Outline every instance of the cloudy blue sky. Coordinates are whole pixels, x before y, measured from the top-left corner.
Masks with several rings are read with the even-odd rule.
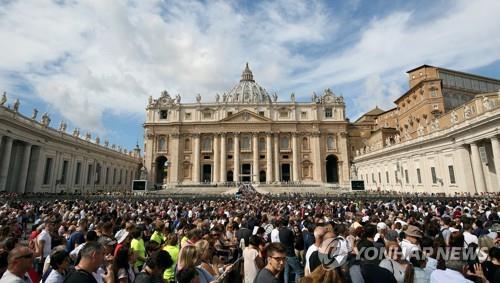
[[[299,99],[308,100],[312,92],[329,88],[346,98],[348,116],[353,120],[376,105],[387,109],[392,107],[392,101],[408,89],[405,71],[423,64],[428,64],[500,78],[500,0],[451,1],[374,1],[211,1],[107,0],[64,1],[36,0],[0,0],[0,91],[7,91],[10,104],[16,98],[21,99],[21,112],[29,115],[34,107],[49,113],[56,128],[62,118],[68,122],[70,132],[74,126],[131,149],[142,138],[145,107],[148,95],[157,96],[165,89],[174,94],[180,93],[184,102],[192,101],[198,92],[207,100],[213,100],[216,93],[228,90],[238,81],[245,62],[249,62],[256,81],[270,92],[277,92],[281,100],[288,99],[291,92],[295,92]]]

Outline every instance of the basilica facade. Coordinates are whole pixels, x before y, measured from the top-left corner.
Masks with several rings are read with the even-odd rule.
[[[180,95],[172,96],[165,90],[158,99],[149,98],[146,113],[144,151],[144,163],[149,183],[160,185],[226,184],[236,182],[249,182],[263,184],[321,184],[330,183],[338,186],[347,185],[349,181],[348,146],[347,121],[345,117],[345,104],[342,96],[337,96],[327,88],[321,95],[313,94],[309,102],[297,102],[293,93],[288,101],[279,101],[276,93],[270,94],[254,80],[253,74],[247,64],[241,76],[241,81],[222,95],[217,94],[214,101],[207,101],[199,94],[194,103],[182,103]]]

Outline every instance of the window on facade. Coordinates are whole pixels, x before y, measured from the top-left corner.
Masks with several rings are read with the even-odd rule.
[[[449,165],[448,167],[450,179],[450,183],[453,184],[457,183],[456,182],[455,178],[454,169],[452,165]]]
[[[250,136],[242,136],[240,146],[242,151],[243,150],[250,150],[251,146],[251,140]]]
[[[302,140],[302,148],[305,152],[306,151],[310,149],[309,145],[309,141],[307,137],[304,137]]]
[[[205,137],[204,139],[203,137],[202,147],[202,151],[211,151],[212,149],[212,138],[210,137]]]
[[[86,184],[89,185],[91,184],[93,169],[93,167],[90,163],[88,166],[87,177],[87,179]]]
[[[160,138],[159,136],[158,145],[158,150],[161,151],[166,151],[167,147],[166,149],[166,138],[162,136]]]
[[[160,119],[165,120],[168,118],[168,110],[161,110],[160,113]]]
[[[227,112],[227,117],[233,116],[231,115],[234,114],[230,111]]]
[[[191,113],[185,113],[185,120],[191,120]]]
[[[333,108],[325,108],[325,118],[331,118],[333,116],[332,109]]]
[[[437,179],[435,167],[431,167],[431,173],[432,179],[432,183],[435,184],[437,183]]]
[[[303,111],[302,113],[301,111],[301,119],[307,119],[307,112]]]
[[[381,174],[382,173],[378,172],[378,179],[379,183],[383,183],[381,181]]]
[[[75,179],[75,185],[79,185],[80,181],[81,171],[81,162],[77,162],[76,166]]]
[[[232,152],[233,150],[234,142],[232,138],[228,138],[226,144],[227,151]]]
[[[185,163],[183,166],[183,176],[184,178],[188,178],[190,177],[191,167],[189,163]]]
[[[114,168],[113,171],[112,185],[115,185],[116,183],[116,168]]]
[[[280,118],[288,118],[289,114],[289,112],[285,110],[283,110],[279,112]]]
[[[421,173],[419,168],[416,169],[417,176],[417,180],[420,185],[422,183],[421,178]]]
[[[439,108],[440,107],[436,104],[434,104],[433,107],[434,110],[438,110]]]
[[[409,182],[408,170],[406,169],[404,170],[405,174],[405,181],[407,185]]]
[[[264,138],[259,138],[259,151],[265,151],[266,147],[266,142]]]
[[[280,148],[283,149],[289,149],[290,147],[289,137],[282,137],[280,140]]]
[[[67,173],[69,162],[70,161],[64,160],[63,163],[62,173],[61,175],[60,184],[62,184],[62,185],[66,184]]]
[[[259,111],[259,116],[260,116],[264,117],[265,115],[264,111]]]
[[[384,172],[386,173],[386,182],[388,185],[389,181],[389,172],[388,171]]]
[[[394,177],[396,178],[394,178],[396,185],[398,183],[398,179],[397,172],[399,171],[395,170],[397,171],[394,171]]]
[[[46,161],[45,166],[45,170],[44,175],[43,184],[46,185],[50,183],[52,170],[53,159],[51,158],[47,158]]]
[[[373,183],[377,182],[375,180],[374,173],[372,173],[371,176],[372,183]]]
[[[188,137],[186,140],[185,138],[184,149],[186,151],[191,151],[191,141]]]
[[[122,181],[122,177],[123,169],[120,169],[119,173],[119,177],[118,184],[121,185]]]
[[[203,112],[203,118],[206,119],[211,119],[212,117],[212,113],[210,111],[207,111]]]
[[[109,167],[106,168],[106,169],[105,184],[108,185],[109,183]]]
[[[433,89],[431,89],[430,96],[432,97],[436,97],[437,95],[436,91],[433,87]]]
[[[128,177],[128,170],[126,170],[125,173],[125,183],[127,183]]]
[[[335,150],[336,148],[336,144],[335,137],[333,135],[329,135],[327,138],[327,149],[330,150]]]

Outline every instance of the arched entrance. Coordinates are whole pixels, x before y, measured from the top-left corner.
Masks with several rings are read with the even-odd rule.
[[[266,181],[266,171],[262,170],[259,173],[259,182],[261,183],[265,183]]]
[[[165,163],[166,163],[168,159],[164,156],[158,156],[156,160],[156,177],[155,182],[157,185],[161,185],[165,182],[164,181],[166,182],[165,178],[167,177],[167,172],[165,169]]]
[[[326,177],[327,183],[338,183],[338,160],[336,156],[334,155],[328,155],[326,159]]]

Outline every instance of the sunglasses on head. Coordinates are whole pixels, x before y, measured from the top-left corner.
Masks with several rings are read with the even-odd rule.
[[[33,253],[28,253],[30,254],[27,254],[16,257],[16,259],[29,259],[33,257]]]

